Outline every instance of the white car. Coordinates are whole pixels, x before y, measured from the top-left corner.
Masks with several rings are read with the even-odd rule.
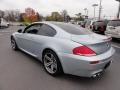
[[[85,28],[92,30],[93,29],[93,25],[95,21],[93,20],[88,20],[85,25]]]
[[[3,19],[1,19],[1,25],[0,26],[3,27],[9,27],[9,23]]]
[[[105,32],[105,35],[110,36],[114,38],[116,38],[120,39],[120,20],[112,20],[108,23],[107,28]]]

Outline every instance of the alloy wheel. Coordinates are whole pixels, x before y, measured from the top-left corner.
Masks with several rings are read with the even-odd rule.
[[[53,74],[57,72],[57,63],[56,59],[52,53],[46,53],[44,56],[44,64],[45,68],[47,71],[48,72],[51,74]]]

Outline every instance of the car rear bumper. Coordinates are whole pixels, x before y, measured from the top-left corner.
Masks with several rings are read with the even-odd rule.
[[[105,70],[110,64],[108,66],[108,62],[109,64],[112,60],[112,58],[111,58],[115,51],[112,47],[110,50],[103,54],[97,56],[87,57],[81,56],[70,54],[63,53],[59,53],[59,55],[58,55],[60,59],[63,69],[64,73],[75,75],[80,76],[87,77],[91,77],[98,73],[99,73]],[[97,64],[90,64],[91,61],[99,61],[99,63]]]

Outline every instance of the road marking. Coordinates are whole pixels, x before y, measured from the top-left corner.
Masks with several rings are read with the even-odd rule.
[[[114,44],[111,45],[116,48],[120,48],[120,46],[118,46]]]

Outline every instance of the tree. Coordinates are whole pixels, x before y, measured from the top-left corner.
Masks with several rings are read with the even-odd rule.
[[[68,14],[66,17],[66,22],[68,22],[72,19],[71,18]]]
[[[71,19],[71,18],[68,14],[67,10],[63,10],[61,13],[61,14],[63,18],[64,23],[65,22],[69,22]]]
[[[61,21],[59,22],[63,21],[63,19],[62,15],[58,12],[52,12],[50,16],[46,16],[46,21]]]
[[[66,23],[67,20],[67,16],[68,16],[67,10],[63,10],[61,13],[63,17],[63,19]]]
[[[24,22],[23,15],[26,13],[20,13],[19,22]]]
[[[51,16],[46,16],[46,21],[53,21]]]
[[[52,12],[51,16],[53,21],[63,21],[63,19],[59,12]]]
[[[39,13],[34,10],[35,9],[30,8],[26,8],[25,11],[24,15],[23,13],[23,18],[24,22],[29,23],[35,22],[39,21],[40,17]]]
[[[7,10],[5,11],[4,12],[4,17],[3,18],[7,21],[18,21],[20,16],[20,14],[19,10]]]
[[[1,11],[0,9],[0,18],[3,18],[4,16],[4,11]]]
[[[42,21],[43,17],[44,16],[40,15],[38,12],[36,13],[38,21]]]
[[[79,21],[83,21],[84,19],[82,13],[77,13],[79,14],[74,14],[77,16],[76,20]]]

